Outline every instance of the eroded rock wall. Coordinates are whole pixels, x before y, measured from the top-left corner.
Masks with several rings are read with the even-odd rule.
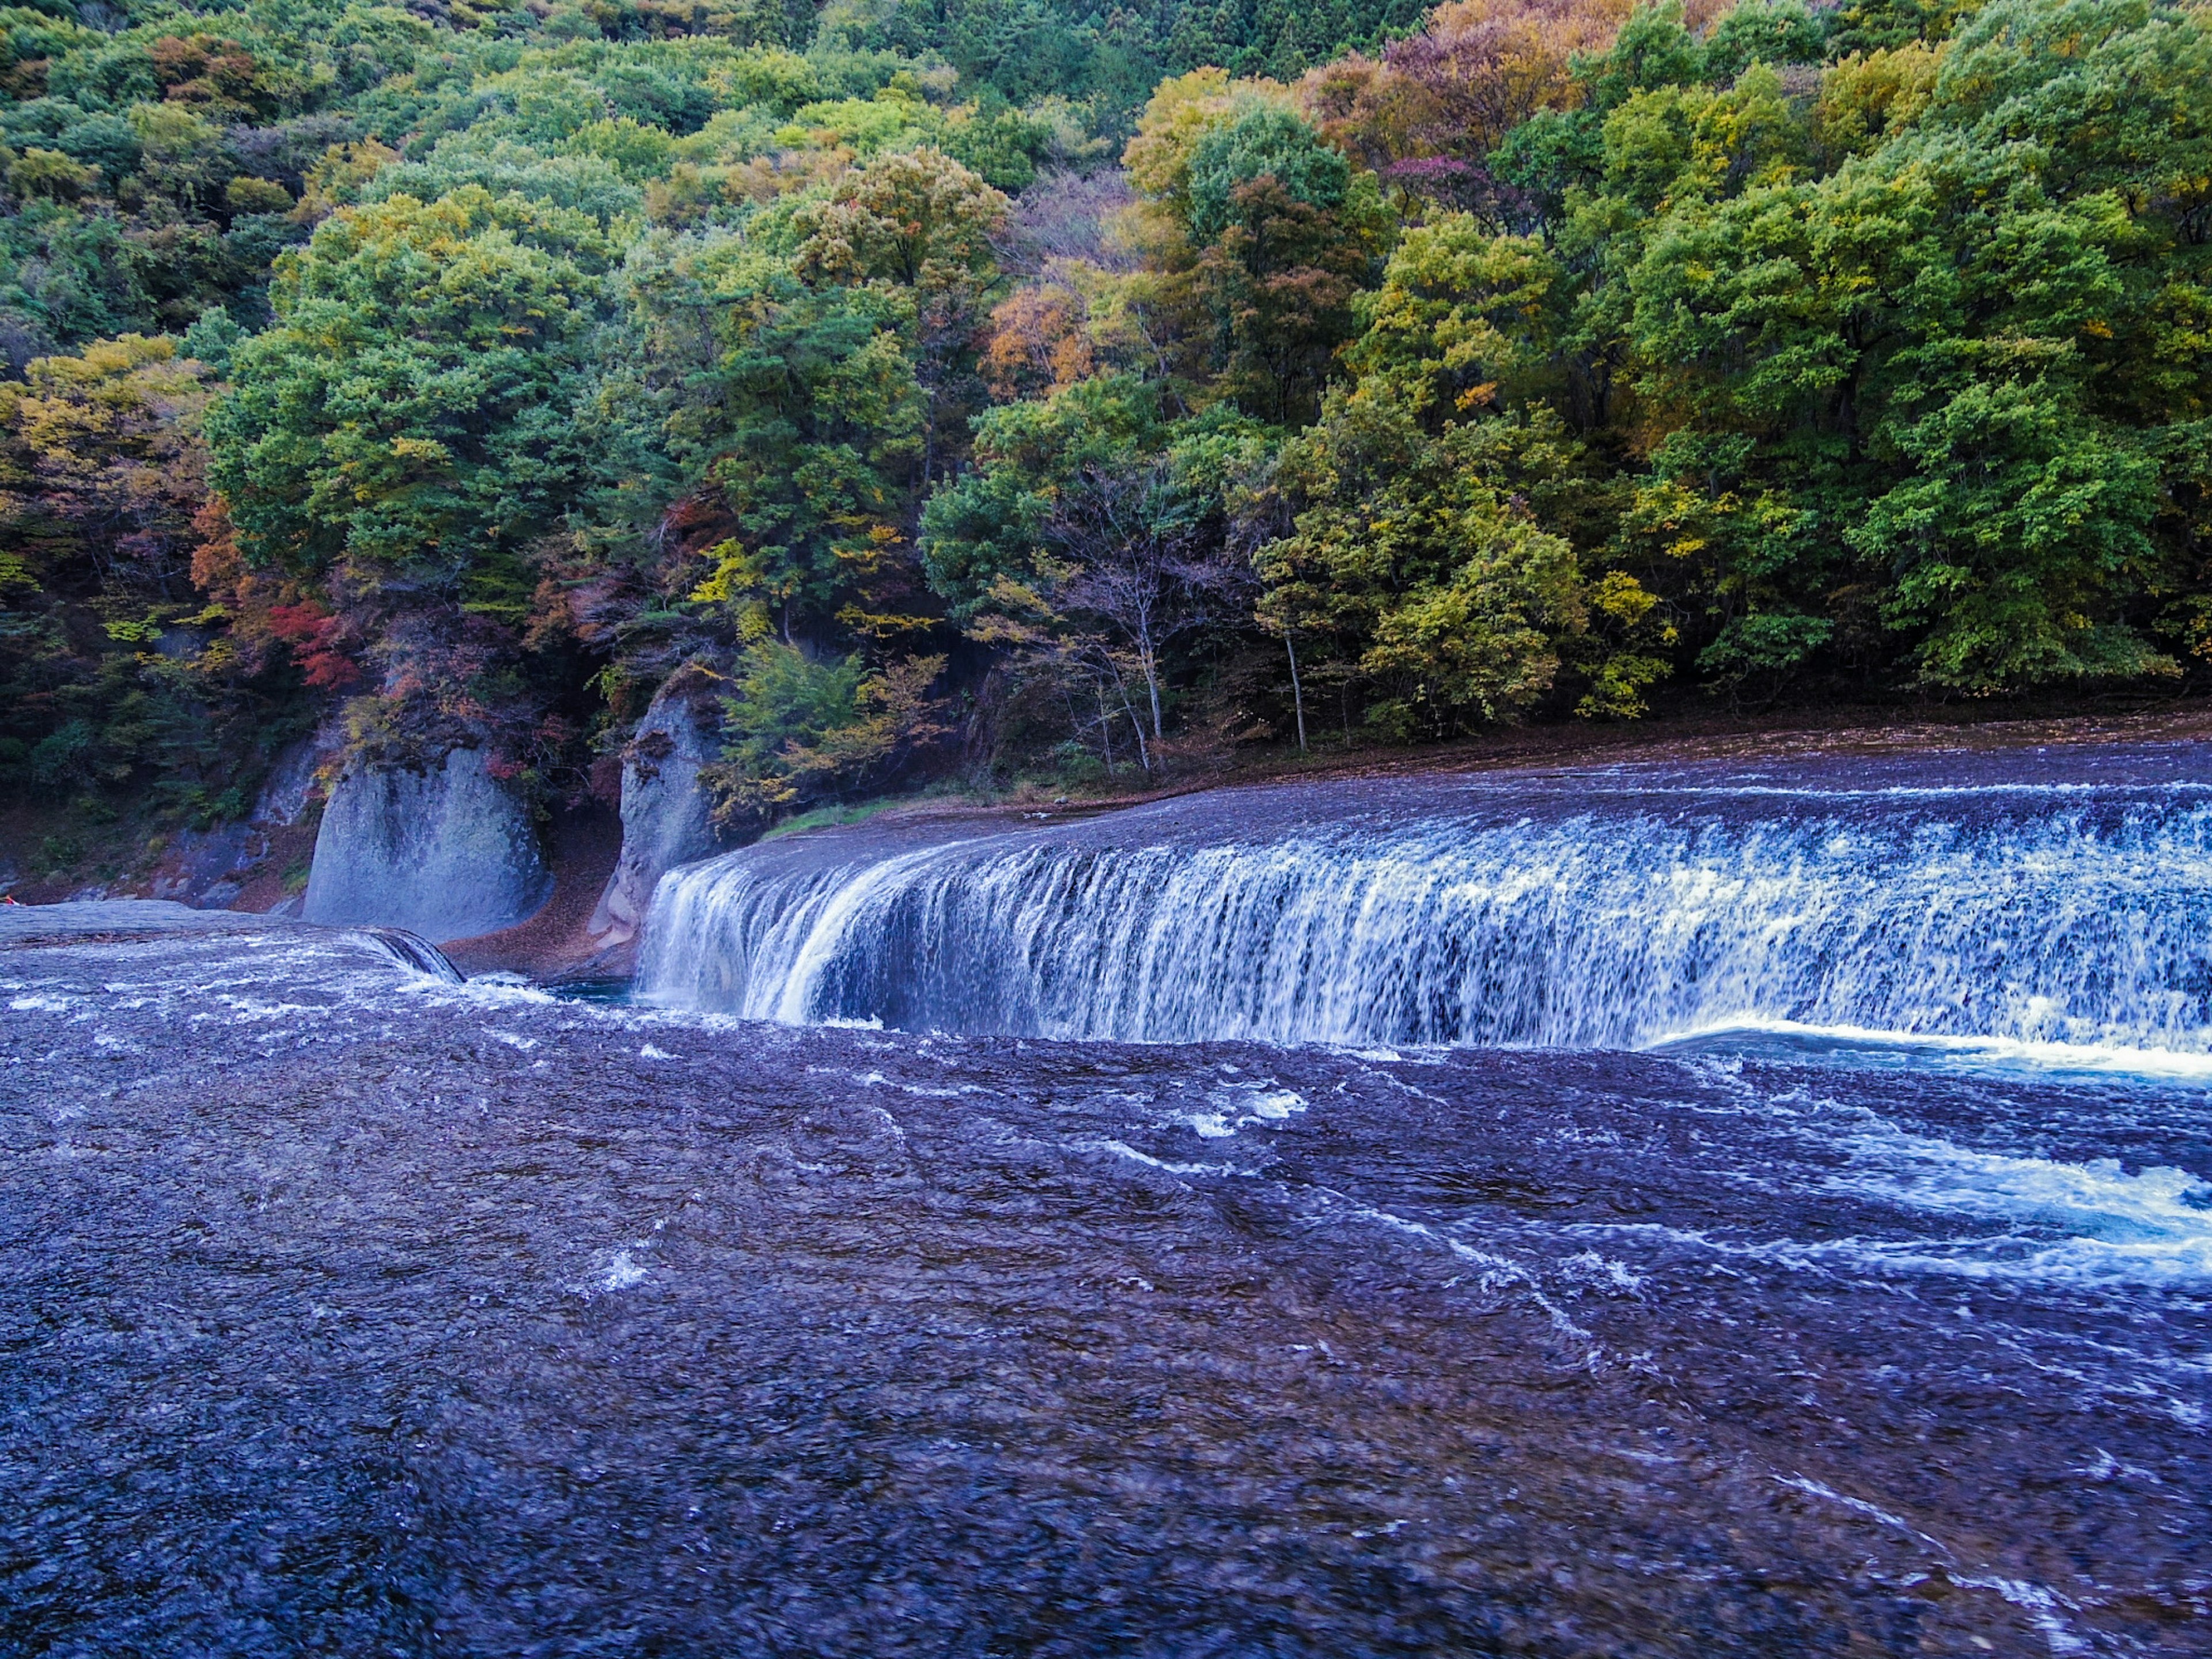
[[[624,757],[621,801],[623,843],[620,858],[588,927],[603,951],[624,954],[633,946],[658,881],[670,869],[721,850],[707,792],[701,784],[701,770],[720,756],[709,683],[697,672],[686,672],[673,678],[657,696],[639,726]]]
[[[404,927],[435,942],[467,938],[515,926],[538,911],[550,894],[552,884],[533,826],[520,799],[489,770],[489,755],[481,749],[455,749],[431,770],[353,766],[334,785],[320,825],[302,915],[311,922]]]

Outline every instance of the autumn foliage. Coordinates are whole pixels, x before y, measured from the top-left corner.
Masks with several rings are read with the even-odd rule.
[[[542,805],[581,798],[664,685],[720,688],[725,811],[749,823],[945,770],[1077,782],[1254,744],[1401,742],[1522,718],[1633,719],[1665,699],[1943,698],[2194,683],[2212,657],[2212,137],[2208,13],[2164,0],[1451,0],[1420,18],[1391,1],[1164,6],[1100,32],[1066,0],[1016,9],[615,3],[504,10],[306,4],[84,21],[16,9],[0,48],[0,779],[78,809],[205,817],[236,809],[275,750],[319,722],[362,752],[398,761],[469,742]]]

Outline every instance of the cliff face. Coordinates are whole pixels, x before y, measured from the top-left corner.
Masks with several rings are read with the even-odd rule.
[[[669,869],[713,854],[720,846],[700,774],[715,758],[719,745],[709,729],[713,714],[704,683],[692,674],[678,674],[656,697],[625,752],[621,799],[623,843],[621,856],[588,924],[588,931],[610,962],[628,963],[658,881]]]
[[[533,827],[520,800],[489,769],[489,756],[482,750],[456,749],[434,769],[425,771],[355,767],[337,781],[321,821],[302,915],[313,922],[402,927],[438,942],[483,934],[515,926],[539,910],[553,886]]]

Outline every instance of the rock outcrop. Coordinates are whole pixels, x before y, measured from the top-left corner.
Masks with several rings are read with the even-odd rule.
[[[587,928],[611,965],[623,965],[641,928],[655,886],[665,871],[721,850],[708,798],[700,781],[701,769],[719,757],[710,680],[694,670],[675,675],[656,696],[625,751],[621,793],[622,853]]]
[[[309,922],[403,927],[438,943],[514,927],[534,914],[549,897],[552,885],[532,824],[521,802],[489,769],[489,756],[483,750],[455,749],[430,770],[354,766],[334,786],[321,820],[302,915]]]
[[[320,769],[337,756],[345,742],[343,724],[334,717],[281,752],[270,769],[251,817],[214,823],[202,830],[183,829],[166,836],[156,862],[141,879],[147,897],[177,901],[198,908],[237,908],[273,915],[296,914],[301,898],[284,888],[289,866],[306,864],[314,828],[309,811],[315,801]]]

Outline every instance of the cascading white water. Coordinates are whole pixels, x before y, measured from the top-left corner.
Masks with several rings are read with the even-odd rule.
[[[1814,787],[1623,769],[1584,776],[1297,787],[1171,802],[1082,824],[918,847],[820,841],[745,849],[665,877],[649,917],[639,990],[653,1000],[794,1023],[874,1018],[904,1028],[1120,1039],[1630,1046],[1715,1025],[1766,1022],[2203,1052],[2212,1050],[2212,792],[2186,779],[1932,787],[1910,775],[1873,788]]]

